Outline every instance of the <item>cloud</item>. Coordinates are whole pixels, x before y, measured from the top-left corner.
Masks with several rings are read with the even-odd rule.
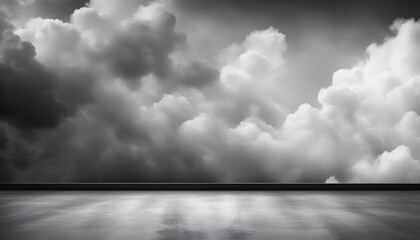
[[[310,182],[336,181],[345,182],[409,182],[418,181],[419,140],[416,128],[418,120],[418,94],[417,87],[419,70],[416,65],[419,45],[418,31],[420,24],[412,20],[394,22],[391,28],[395,35],[386,39],[382,45],[373,44],[369,47],[367,59],[351,69],[341,69],[334,74],[331,86],[321,89],[318,94],[319,108],[304,103],[294,112],[289,113],[285,118],[277,117],[272,125],[268,119],[261,115],[249,114],[240,115],[238,122],[227,122],[233,125],[222,124],[227,118],[222,115],[216,116],[205,114],[184,123],[181,127],[182,132],[209,160],[221,159],[223,167],[229,168],[230,162],[234,162],[235,170],[231,170],[226,179],[244,179],[239,175],[248,171],[248,178],[257,181],[258,177],[254,178],[261,171],[266,180],[293,182],[297,181]],[[241,97],[247,96],[246,105],[252,106],[254,100],[252,90],[264,96],[264,105],[256,105],[255,109],[261,112],[270,101],[269,88],[282,89],[274,84],[281,79],[282,58],[276,58],[275,62],[280,66],[276,74],[264,76],[265,71],[256,73],[254,69],[258,70],[265,69],[264,65],[252,68],[254,64],[265,64],[258,55],[244,50],[238,58],[227,64],[221,70],[221,85],[230,92],[228,101],[235,98],[235,91],[239,90]],[[267,29],[266,32],[253,33],[245,41],[244,46],[253,35],[266,36],[274,29]],[[236,109],[241,106],[239,102],[233,102]],[[258,39],[263,47],[266,39]],[[259,85],[253,85],[253,81],[258,81]],[[261,86],[268,82],[266,89]],[[272,82],[271,76],[276,76]],[[268,111],[272,113],[281,111]],[[276,98],[273,102],[278,103]]]
[[[420,69],[418,68],[420,40],[420,23],[410,20],[398,20],[390,27],[395,35],[386,39],[382,45],[373,44],[367,48],[368,58],[353,69],[337,71],[334,75],[332,85],[320,91],[318,97],[321,107],[318,111],[334,124],[334,132],[336,136],[346,136],[347,140],[333,140],[344,148],[341,151],[350,155],[344,158],[347,166],[344,171],[348,172],[336,178],[340,181],[399,182],[413,182],[420,173],[418,169],[418,135],[414,129],[419,114],[418,101],[418,88]],[[407,175],[407,167],[412,169]]]
[[[386,151],[373,161],[368,162],[366,161],[360,161],[355,164],[352,169],[354,172],[354,178],[350,181],[359,182],[389,182],[393,183],[404,182],[420,182],[420,165],[419,160],[413,159],[409,147],[402,145],[389,152]]]
[[[34,58],[36,53],[33,45],[29,42],[23,41],[9,30],[5,30],[1,35],[0,40],[0,57],[1,61],[0,66],[0,91],[2,96],[0,102],[0,118],[25,129],[49,127],[53,127],[57,125],[66,112],[65,106],[57,101],[54,95],[54,76],[43,68]]]
[[[224,182],[419,182],[420,136],[419,98],[420,68],[420,23],[413,20],[398,20],[391,27],[393,35],[385,39],[382,44],[373,44],[367,48],[367,58],[352,68],[336,70],[329,86],[319,90],[316,104],[302,103],[296,110],[291,104],[296,87],[290,86],[290,69],[296,69],[287,59],[287,52],[292,42],[286,43],[287,36],[274,27],[253,31],[243,39],[223,49],[213,62],[188,52],[195,43],[178,28],[176,17],[160,3],[129,0],[126,4],[117,4],[113,1],[92,1],[86,6],[75,10],[67,20],[37,17],[2,32],[0,48],[1,58],[0,73],[1,109],[0,150],[2,181],[103,182],[168,182],[201,181]]]
[[[127,18],[117,21],[110,15],[105,12],[98,13],[98,9],[102,9],[102,3],[99,7],[95,1],[91,5],[98,8],[85,8],[77,10],[72,16],[72,20],[80,32],[85,43],[87,50],[94,54],[96,59],[105,63],[112,71],[114,75],[128,81],[136,80],[149,74],[155,74],[162,78],[167,76],[172,70],[172,61],[169,55],[174,51],[177,46],[182,44],[185,40],[185,36],[181,33],[176,32],[174,28],[176,21],[174,15],[166,11],[163,5],[155,3],[145,6],[141,6]]]
[[[16,124],[6,126],[8,143],[4,155],[4,167],[10,174],[5,181],[210,181],[217,179],[200,162],[199,157],[179,147],[176,143],[177,126],[195,115],[195,106],[189,103],[200,92],[193,90],[190,100],[178,93],[165,94],[172,89],[187,87],[199,88],[217,80],[218,71],[201,61],[187,59],[174,62],[169,55],[175,50],[175,46],[185,41],[183,33],[174,32],[175,18],[158,4],[152,4],[145,6],[141,5],[132,15],[122,19],[116,19],[93,8],[83,8],[74,12],[69,23],[56,19],[33,18],[14,31],[26,41],[21,40],[20,55],[14,57],[5,50],[4,58],[9,62],[31,61],[44,68],[40,63],[45,64],[45,73],[55,72],[45,80],[51,83],[51,90],[54,94],[54,99],[73,114],[67,114],[64,119],[59,114],[59,119],[42,131],[37,131],[42,127],[37,125],[33,127],[35,131],[29,140],[18,131],[23,126]],[[136,80],[143,83],[134,91],[129,83]],[[32,81],[38,88],[43,82]],[[125,50],[129,53],[128,57],[119,51]],[[19,118],[18,121],[29,121],[29,118]],[[16,100],[23,101],[24,97],[16,96]],[[56,112],[52,109],[47,109],[50,115]],[[16,159],[22,159],[23,163],[19,163]],[[7,96],[7,100],[11,101],[12,97]],[[135,72],[144,68],[144,72]],[[43,99],[39,95],[36,100]]]
[[[1,14],[0,12],[0,32],[2,32],[7,29],[13,29],[13,25],[8,22]]]
[[[168,58],[168,54],[173,51],[174,47],[178,44],[183,41],[183,35],[179,34],[174,31],[175,21],[175,17],[164,10],[162,5],[153,4],[146,7],[140,7],[134,16],[121,22],[121,26],[109,45],[105,56],[109,65],[118,75],[125,79],[140,77],[152,72],[160,76],[166,76],[171,67],[170,59]]]
[[[178,83],[177,84],[189,86],[198,87],[209,85],[217,81],[219,75],[219,71],[217,69],[210,66],[202,62],[198,61],[188,61],[185,63],[180,63],[175,66],[176,69],[174,74],[178,75],[176,79]]]
[[[48,65],[54,64],[58,61],[62,62],[66,61],[69,54],[73,51],[79,40],[79,35],[75,28],[71,24],[62,22],[61,20],[55,19],[48,19],[34,18],[36,19],[31,19],[26,23],[24,28],[17,29],[16,32],[21,38],[32,43],[36,48],[38,53],[36,58],[42,63]]]
[[[145,6],[149,5],[154,1],[146,0],[125,0],[124,4],[119,3],[112,0],[93,0],[89,2],[89,6],[104,15],[106,15],[112,18],[116,21],[120,21],[129,18],[134,15],[140,6]]]

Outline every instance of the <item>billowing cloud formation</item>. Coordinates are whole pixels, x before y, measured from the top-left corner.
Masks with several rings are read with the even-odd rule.
[[[32,18],[14,27],[4,24],[0,48],[1,57],[0,100],[0,181],[12,181],[155,182],[211,181],[340,182],[420,182],[420,104],[420,23],[413,20],[398,20],[392,26],[393,36],[386,39],[383,44],[372,44],[367,50],[368,57],[353,68],[339,70],[334,73],[331,85],[318,91],[318,107],[303,102],[297,109],[291,109],[289,102],[294,93],[286,86],[288,67],[286,36],[273,27],[251,32],[243,41],[235,43],[221,51],[215,65],[189,54],[188,49],[193,42],[176,26],[176,17],[167,11],[165,6],[160,3],[131,0],[125,4],[114,5],[116,1],[93,1],[72,13],[67,22],[59,19]]]
[[[335,73],[330,87],[320,90],[318,97],[320,108],[314,108],[310,106],[302,106],[293,114],[289,116],[284,125],[286,133],[288,129],[289,119],[291,125],[302,122],[298,127],[314,137],[310,144],[314,145],[325,142],[322,148],[325,152],[321,157],[339,163],[335,171],[335,179],[339,181],[376,182],[416,182],[420,180],[419,163],[419,137],[418,132],[419,110],[419,76],[420,24],[411,19],[407,21],[396,21],[390,28],[396,34],[381,45],[373,44],[368,48],[368,59],[351,69],[340,70]]]
[[[53,95],[54,83],[54,76],[48,72],[34,59],[35,54],[35,47],[29,42],[23,41],[9,30],[4,30],[0,37],[0,91],[1,95],[0,106],[0,118],[17,125],[22,128],[28,128],[49,127],[56,126],[65,112],[64,106],[57,101]]]

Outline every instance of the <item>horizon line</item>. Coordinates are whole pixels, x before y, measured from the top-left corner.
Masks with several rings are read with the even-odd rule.
[[[253,191],[257,190],[265,191],[292,190],[303,191],[321,190],[329,191],[346,190],[351,190],[355,191],[360,190],[367,190],[371,191],[380,190],[420,190],[420,183],[0,183],[0,191],[15,190],[163,190],[192,190],[196,191],[205,190],[236,190]]]

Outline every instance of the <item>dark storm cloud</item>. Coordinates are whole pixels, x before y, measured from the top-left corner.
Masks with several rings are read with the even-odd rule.
[[[37,145],[42,149],[53,149],[54,151],[52,155],[47,152],[42,155],[51,156],[51,161],[47,162],[41,157],[35,158],[31,171],[38,181],[83,182],[165,182],[172,181],[176,182],[189,181],[217,181],[217,177],[201,161],[198,156],[181,148],[175,139],[170,140],[170,145],[166,146],[156,144],[146,136],[137,135],[129,137],[121,128],[122,126],[115,126],[111,119],[106,119],[102,116],[97,116],[93,113],[75,118],[62,124],[57,131],[44,135],[43,139],[38,140]],[[31,176],[16,174],[23,179],[31,179]],[[120,118],[127,117],[123,114]],[[51,168],[55,171],[47,171]],[[35,157],[42,154],[38,153]]]
[[[167,57],[174,49],[178,45],[185,41],[185,35],[175,32],[174,28],[176,21],[174,15],[167,12],[159,12],[157,17],[149,22],[142,19],[136,19],[136,17],[127,20],[121,28],[117,30],[110,44],[107,48],[105,57],[112,69],[120,76],[124,79],[135,79],[151,73],[157,74],[158,76],[165,77],[171,69],[171,60]]]
[[[55,92],[60,101],[66,104],[66,106],[71,113],[76,112],[77,108],[92,101],[92,90],[94,86],[96,80],[94,74],[90,71],[85,69],[75,68],[68,68],[63,70],[57,78],[57,82]]]
[[[7,29],[13,29],[13,25],[9,23],[6,19],[6,17],[2,16],[1,12],[0,15],[0,32],[2,32]]]
[[[217,177],[206,168],[200,157],[179,145],[173,134],[173,129],[153,125],[150,121],[155,113],[164,117],[167,113],[174,128],[191,116],[177,113],[171,98],[163,101],[161,108],[158,103],[149,109],[145,108],[140,116],[136,99],[130,97],[133,90],[110,80],[115,76],[127,82],[142,81],[142,77],[150,74],[166,88],[166,84],[198,87],[209,84],[217,79],[218,71],[199,61],[187,60],[180,69],[169,56],[180,45],[185,44],[185,35],[175,31],[175,17],[163,9],[161,5],[151,5],[139,10],[138,14],[127,18],[103,32],[95,32],[99,38],[103,39],[108,43],[105,47],[95,52],[88,43],[90,39],[84,39],[84,34],[92,30],[92,22],[87,20],[92,16],[92,9],[79,11],[72,19],[76,25],[70,25],[57,21],[38,19],[16,31],[31,40],[44,57],[38,57],[53,73],[47,79],[53,84],[54,95],[66,108],[67,114],[74,111],[75,115],[66,114],[61,124],[32,135],[30,141],[9,127],[9,133],[6,138],[8,142],[4,156],[4,168],[10,173],[5,181],[21,181],[37,179],[37,181],[195,181],[216,181]],[[85,53],[91,51],[102,57],[99,61],[72,65],[65,61],[53,61],[63,55],[78,57],[79,52],[74,48],[78,42],[81,35],[82,54],[86,54],[88,60],[98,60]],[[31,43],[25,42],[24,46],[34,51],[22,51],[29,56],[19,58],[42,66],[34,59],[35,49]],[[154,132],[169,140],[166,145],[156,142],[153,136]],[[110,67],[103,73],[97,70],[97,66],[102,63]],[[70,37],[62,38],[65,42],[56,37],[68,33]],[[98,21],[108,21],[96,15]],[[142,89],[146,96],[150,89]],[[43,85],[35,79],[33,84]],[[47,113],[54,114],[53,109],[49,109]],[[24,101],[18,95],[15,100]],[[14,76],[8,72],[3,76]],[[66,41],[71,38],[78,41]],[[19,129],[22,125],[14,124]]]
[[[0,91],[1,95],[0,106],[0,118],[12,123],[25,129],[52,127],[56,126],[66,112],[64,105],[58,102],[54,96],[54,84],[53,80],[54,76],[46,70],[34,58],[36,54],[34,46],[30,43],[22,40],[7,29],[1,34],[0,41]]]
[[[219,74],[218,70],[210,66],[205,63],[197,61],[192,61],[180,67],[176,72],[179,76],[178,77],[178,81],[188,86],[200,87],[201,86],[209,85],[217,80]]]

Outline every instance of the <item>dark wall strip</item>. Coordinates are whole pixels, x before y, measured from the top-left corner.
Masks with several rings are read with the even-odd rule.
[[[231,191],[236,190],[296,190],[301,191],[324,190],[328,191],[343,190],[367,190],[371,191],[380,190],[420,190],[420,184],[296,184],[244,183],[74,183],[68,184],[0,184],[0,190],[227,190]]]

